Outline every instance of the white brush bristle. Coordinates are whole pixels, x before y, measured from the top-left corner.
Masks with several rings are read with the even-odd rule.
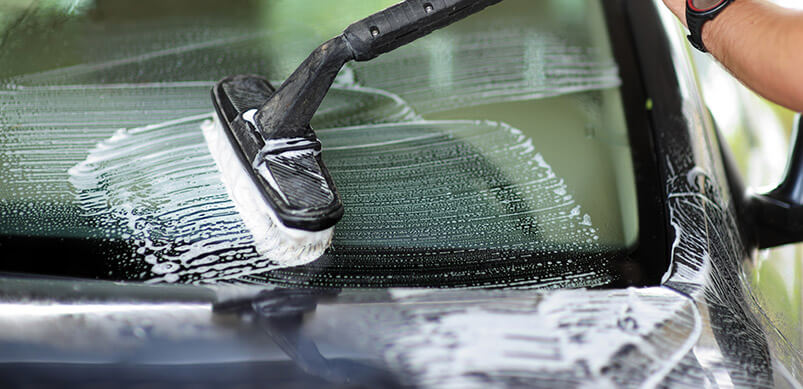
[[[227,190],[246,226],[252,234],[257,252],[261,255],[274,261],[281,267],[299,266],[317,260],[330,245],[334,231],[334,227],[318,232],[313,232],[290,228],[282,224],[268,204],[266,204],[260,190],[236,154],[217,116],[213,114],[214,120],[206,120],[202,125],[202,130],[208,146],[221,174],[221,178]]]

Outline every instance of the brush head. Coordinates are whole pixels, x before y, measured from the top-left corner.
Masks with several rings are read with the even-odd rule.
[[[254,123],[253,115],[273,93],[273,87],[263,78],[256,76],[233,76],[223,80],[213,88],[212,95],[216,111],[215,120],[204,123],[202,129],[209,148],[221,173],[221,177],[245,224],[254,238],[257,251],[284,266],[294,266],[307,263],[320,257],[331,242],[335,223],[342,217],[343,207],[331,178],[320,157],[321,146],[311,129],[307,135],[290,138],[271,138]]]
[[[234,149],[241,163],[247,167],[262,196],[275,215],[278,222],[289,228],[307,231],[323,231],[333,226],[343,217],[343,206],[332,179],[321,158],[321,144],[309,126],[293,129],[260,128],[259,121],[253,119],[256,114],[267,115],[271,112],[260,112],[260,108],[272,97],[275,90],[265,78],[249,75],[239,75],[226,78],[215,85],[211,92],[219,123]]]

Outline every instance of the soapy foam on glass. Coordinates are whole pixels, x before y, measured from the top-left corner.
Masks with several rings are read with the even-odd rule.
[[[37,146],[36,150],[47,151],[58,145],[60,158],[56,161],[49,152],[14,154],[26,158],[18,163],[26,168],[6,170],[0,174],[12,174],[12,182],[33,182],[41,186],[41,191],[19,190],[27,195],[38,193],[63,193],[64,201],[77,201],[76,214],[68,220],[87,224],[104,239],[128,241],[132,251],[109,252],[109,261],[122,268],[108,275],[117,279],[139,279],[154,282],[212,283],[289,266],[295,266],[296,262],[282,263],[258,251],[255,240],[227,191],[200,127],[203,122],[214,118],[209,112],[208,90],[212,83],[173,84],[168,86],[160,85],[90,87],[62,86],[24,89],[12,92],[7,101],[14,102],[14,107],[43,106],[42,110],[19,117],[28,121],[47,121],[54,129],[38,127],[33,131],[26,125],[0,135],[21,137],[18,142]],[[329,93],[315,122],[353,124],[384,119],[403,120],[413,112],[400,100],[386,93],[376,93],[365,88],[336,86]],[[86,100],[96,102],[77,116],[71,100],[61,99],[54,104],[51,96],[77,93],[106,96]],[[139,104],[137,110],[119,111],[118,102],[148,96]],[[162,110],[161,98],[169,94],[170,111]],[[30,176],[36,168],[41,171],[47,182]],[[110,109],[118,109],[115,122],[107,120]],[[65,180],[52,171],[69,172],[69,179]],[[107,128],[119,124],[132,125],[128,128]],[[346,101],[362,108],[356,112]],[[23,115],[12,108],[9,115]],[[16,172],[27,174],[15,177]]]

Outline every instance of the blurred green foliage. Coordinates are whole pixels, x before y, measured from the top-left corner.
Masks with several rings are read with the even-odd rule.
[[[779,119],[784,125],[786,132],[787,137],[791,137],[791,135],[796,114],[795,112],[771,102],[767,101],[767,103],[773,110]]]

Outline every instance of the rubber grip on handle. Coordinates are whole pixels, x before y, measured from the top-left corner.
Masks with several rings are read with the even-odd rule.
[[[407,0],[354,23],[345,30],[343,35],[350,44],[356,61],[366,61],[404,45],[424,36],[436,30],[458,21],[502,0]]]

